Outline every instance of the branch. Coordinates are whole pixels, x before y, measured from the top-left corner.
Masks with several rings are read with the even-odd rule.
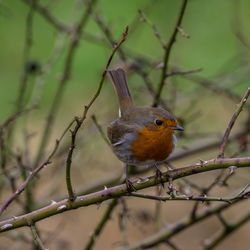
[[[178,75],[186,75],[195,73],[203,71],[202,70],[202,68],[198,68],[198,69],[189,70],[187,71],[173,70],[173,71],[166,74],[167,77]]]
[[[232,201],[240,199],[246,199],[250,194],[250,190],[246,190],[249,188],[250,184],[249,182],[240,192],[233,196],[228,198],[217,197],[197,196],[185,196],[187,195],[178,196],[172,197],[174,196],[162,196],[143,194],[133,192],[127,195],[130,196],[147,199],[162,201],[174,201],[178,200],[187,201],[191,200],[196,201],[203,201],[201,202],[208,201],[219,201],[231,203]]]
[[[109,205],[100,221],[94,231],[91,235],[89,240],[85,248],[83,249],[88,250],[92,249],[95,242],[97,238],[103,229],[106,223],[110,218],[110,216],[112,212],[116,206],[118,202],[118,199],[113,199],[111,203]]]
[[[90,2],[88,2],[87,7],[78,23],[74,28],[73,32],[72,33],[70,44],[67,53],[66,58],[64,63],[62,76],[59,81],[57,89],[52,105],[51,105],[49,113],[44,130],[42,136],[41,142],[36,156],[35,163],[34,165],[37,166],[39,163],[45,149],[48,141],[50,137],[51,132],[54,122],[56,114],[61,102],[63,93],[67,82],[69,80],[72,68],[73,60],[75,55],[76,47],[77,49],[79,39],[81,36],[83,28],[87,23],[88,19],[89,19],[90,11],[95,3],[97,1],[95,0],[90,0]]]
[[[228,138],[233,127],[235,122],[243,108],[243,107],[245,104],[250,93],[250,87],[248,87],[248,88],[242,99],[233,115],[231,119],[225,132],[222,140],[222,144],[221,144],[218,156],[218,158],[223,158],[224,156],[224,152],[226,144],[228,140]]]
[[[187,3],[188,0],[183,0],[183,1],[179,15],[178,19],[173,32],[168,43],[165,49],[164,62],[162,70],[161,77],[155,97],[152,105],[153,107],[157,107],[160,100],[161,93],[163,89],[165,83],[168,66],[169,58],[171,51],[173,45],[176,40],[176,36],[178,32],[178,27],[180,27],[186,7]]]
[[[35,224],[31,224],[30,226],[32,234],[34,240],[37,245],[42,250],[47,250],[42,242],[40,238],[36,227]]]
[[[166,47],[166,43],[162,38],[160,34],[157,29],[156,25],[149,20],[146,16],[142,10],[138,10],[138,12],[141,18],[141,21],[146,23],[153,29],[155,36],[159,41],[161,44],[164,50]]]
[[[58,202],[53,202],[49,205],[42,208],[21,216],[16,217],[0,222],[0,232],[11,230],[19,227],[28,226],[27,221],[31,221],[34,223],[48,217],[67,211],[81,207],[99,203],[103,201],[127,195],[127,189],[126,184],[122,184],[117,186],[105,189],[101,191],[89,194],[83,196],[79,196],[72,202],[67,199],[62,200]],[[168,171],[162,174],[162,178],[160,179],[152,176],[132,182],[136,190],[140,190],[166,182],[170,179],[174,180],[188,176],[196,174],[210,171],[218,169],[222,169],[227,168],[233,165],[239,168],[246,167],[250,167],[250,157],[243,158],[234,158],[230,159],[224,158],[215,159],[194,164],[186,167]]]
[[[95,115],[92,115],[91,117],[100,134],[103,139],[108,146],[110,147],[110,143],[105,134],[100,124],[99,124]]]
[[[247,213],[238,217],[234,223],[231,223],[224,228],[225,229],[215,235],[213,239],[209,239],[205,241],[205,245],[203,249],[206,250],[214,249],[215,245],[216,246],[222,241],[230,234],[232,233],[250,220],[250,211],[247,212]]]
[[[229,99],[230,100],[237,102],[241,101],[240,100],[240,96],[239,96],[236,94],[235,94],[228,89],[218,86],[218,84],[214,81],[209,80],[201,76],[196,75],[186,74],[181,76],[184,77],[184,78],[192,81],[213,92],[221,96],[222,95]]]
[[[34,7],[39,14],[43,17],[58,30],[63,32],[67,32],[67,33],[72,31],[72,29],[73,28],[69,27],[58,20],[51,14],[47,8],[39,4],[39,1],[29,0],[21,0],[25,3],[32,6],[33,2],[37,2],[36,3]]]
[[[61,136],[57,141],[56,139],[56,143],[54,147],[54,148],[51,153],[46,160],[42,163],[36,168],[30,172],[29,176],[28,176],[23,184],[17,189],[15,193],[14,192],[5,203],[1,206],[0,211],[0,215],[2,214],[4,210],[8,207],[17,196],[23,192],[25,188],[28,184],[38,172],[46,166],[50,164],[51,162],[51,160],[55,154],[58,148],[60,143],[67,131],[68,131],[75,121],[74,119],[73,121],[71,121],[67,127],[63,132]]]
[[[77,195],[84,195],[90,193],[95,192],[101,189],[105,186],[108,187],[116,185],[121,184],[122,177],[124,173],[122,169],[114,172],[110,174],[110,173],[102,177],[96,179],[85,184],[78,188],[78,189]],[[191,145],[189,149],[185,149],[179,150],[170,155],[171,156],[167,159],[170,161],[174,161],[175,160],[184,158],[193,154],[197,153],[219,146],[221,142],[221,139],[217,138],[213,138],[215,139],[207,141],[202,140],[202,142],[196,143],[193,144],[195,145]],[[144,173],[144,174],[150,171],[150,168],[144,167],[136,167],[131,170],[134,172],[130,173],[134,175],[136,174],[140,174]],[[233,134],[230,139],[230,141],[240,138],[241,135],[247,132],[244,131],[242,132]],[[65,198],[65,194],[63,196],[52,198],[54,200],[61,200]],[[36,207],[39,208],[45,206],[44,202],[43,202]]]
[[[75,141],[77,133],[85,119],[88,112],[88,111],[99,95],[102,88],[105,77],[111,62],[115,53],[126,39],[128,32],[129,27],[127,26],[120,41],[115,45],[112,51],[104,70],[100,81],[99,86],[95,94],[88,104],[85,107],[83,114],[81,118],[75,118],[76,122],[76,126],[75,126],[74,130],[71,131],[72,135],[71,146],[68,155],[66,163],[66,183],[70,201],[74,201],[75,197],[72,187],[70,174],[72,159],[73,152],[75,147]]]
[[[146,238],[140,242],[134,244],[134,245],[123,248],[123,250],[132,250],[152,248],[152,247],[165,242],[173,236],[175,236],[180,232],[188,228],[194,224],[207,218],[213,215],[221,212],[235,204],[239,202],[241,200],[237,200],[230,204],[222,204],[211,207],[204,209],[201,210],[195,218],[190,218],[192,217],[188,216],[182,219],[178,222],[168,228],[164,227],[157,233],[153,235]]]

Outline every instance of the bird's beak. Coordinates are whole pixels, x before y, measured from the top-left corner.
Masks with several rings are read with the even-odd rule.
[[[184,127],[183,129],[182,127],[178,125],[176,126],[171,127],[171,129],[175,130],[184,131]]]

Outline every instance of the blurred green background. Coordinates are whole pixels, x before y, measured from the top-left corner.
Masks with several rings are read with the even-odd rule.
[[[206,88],[181,76],[170,76],[161,96],[171,107],[178,120],[184,122],[185,136],[178,133],[178,145],[176,150],[186,150],[195,143],[221,137],[235,109],[237,103],[234,99],[226,98],[222,93],[216,94],[208,87],[224,88],[241,98],[249,85],[250,73],[250,19],[249,14],[250,0],[189,0],[181,27],[191,38],[185,38],[179,32],[170,55],[170,72],[174,66],[184,71],[202,68],[201,72],[195,74],[209,80]],[[16,110],[16,102],[20,83],[28,64],[35,63],[40,69],[44,67],[57,47],[62,49],[57,58],[50,67],[41,89],[37,88],[37,80],[40,76],[40,70],[28,75],[27,88],[25,95],[25,107],[30,107],[34,96],[40,98],[39,109],[33,111],[28,117],[19,119],[16,127],[13,148],[15,152],[23,154],[25,163],[32,167],[49,110],[53,101],[63,69],[70,41],[68,35],[61,34],[43,17],[35,11],[32,26],[32,44],[29,59],[24,64],[24,55],[26,24],[30,6],[23,1],[14,0],[8,1],[0,1],[0,124]],[[142,10],[145,14],[156,26],[164,41],[168,41],[173,31],[182,0],[127,0],[98,0],[93,11],[103,19],[103,23],[108,26],[115,40],[119,41],[126,26],[130,27],[127,39],[122,48],[131,63],[136,59],[143,58],[151,64],[138,60],[138,64],[143,70],[147,71],[156,89],[160,80],[161,70],[160,66],[165,52],[150,26],[140,20],[138,9]],[[49,142],[45,149],[44,158],[48,155],[55,142],[74,116],[81,115],[83,109],[96,91],[112,48],[92,16],[90,16],[79,43],[73,60],[71,74],[66,86]],[[111,83],[105,81],[101,94],[90,110],[86,122],[78,134],[76,149],[74,153],[72,168],[72,178],[75,192],[79,192],[88,184],[117,171],[122,164],[114,155],[104,142],[90,118],[90,114],[95,114],[104,131],[109,123],[117,117],[118,110],[117,99]],[[66,213],[37,223],[43,237],[50,234],[50,230],[59,234],[58,238],[46,246],[53,249],[79,249],[84,246],[108,204],[104,203],[97,209],[93,206]],[[51,199],[58,200],[62,197],[66,197],[67,191],[65,183],[65,163],[71,134],[67,133],[52,164],[41,172],[34,190],[34,200],[37,206],[47,204]],[[85,10],[85,1],[51,0],[40,0],[39,4],[46,7],[59,21],[70,26],[78,22]],[[199,249],[202,240],[209,237],[220,228],[218,220],[212,219],[174,238],[182,249]],[[129,66],[122,64],[117,52],[111,64],[111,69],[120,66],[128,69],[128,80],[132,95],[137,105],[151,105],[153,99],[145,86],[144,80],[133,72]],[[175,222],[192,210],[193,203],[165,203],[162,212],[162,224]],[[113,249],[115,243],[119,242],[121,238],[116,215],[115,219],[109,223],[95,249]],[[221,245],[217,249],[249,249],[249,223]],[[136,221],[138,227],[129,221],[129,236],[132,243],[153,234],[155,230],[154,222]],[[219,187],[212,192],[214,196],[230,194],[249,180],[249,169],[239,169],[234,177],[230,179],[229,188]],[[155,201],[139,201],[128,198],[128,206],[131,210],[132,217],[137,219],[139,213],[144,212],[154,219]],[[218,146],[201,153],[194,154],[173,163],[175,167],[182,167],[188,164],[214,158],[218,153]],[[192,180],[202,187],[209,185],[218,174],[212,173],[194,176]],[[5,200],[12,192],[1,174],[1,201]],[[232,132],[240,131],[245,125],[247,112],[242,112]],[[240,145],[238,140],[227,146],[226,156],[230,156],[239,151]],[[8,239],[2,243],[4,247],[13,244],[18,249],[29,249],[22,242]],[[227,214],[227,219],[235,218],[250,204],[243,203],[240,207]],[[14,205],[9,207],[5,217],[20,213],[20,208]],[[237,156],[248,156],[249,148],[245,152],[240,151]],[[17,163],[10,160],[9,168],[15,167]],[[28,234],[26,229],[19,229],[20,233]],[[20,173],[16,171],[16,176],[20,178]],[[28,141],[27,130],[30,137]],[[77,228],[76,232],[71,228]]]
[[[240,21],[239,28],[250,41],[249,28],[250,21],[249,12],[250,2],[246,0],[238,1],[223,0],[219,1],[215,0],[206,1],[190,0],[184,18],[182,27],[190,36],[189,40],[179,34],[172,51],[170,60],[171,64],[177,65],[186,70],[202,68],[200,75],[211,78],[219,73],[236,71],[244,58],[248,56],[249,52],[235,35],[234,27],[237,17]],[[150,1],[146,0],[126,1],[117,1],[113,0],[107,1],[99,0],[94,10],[104,16],[104,22],[110,27],[115,39],[119,39],[126,25],[130,25],[130,33],[124,47],[125,52],[127,47],[136,54],[140,54],[153,61],[161,60],[163,53],[160,43],[155,37],[151,28],[146,24],[138,21],[138,9],[145,10],[145,15],[156,25],[165,42],[169,38],[176,20],[181,1]],[[1,1],[0,8],[0,45],[0,120],[3,121],[13,110],[23,69],[23,54],[26,19],[29,8],[23,1]],[[103,39],[100,45],[82,38],[73,63],[71,78],[68,82],[64,97],[64,107],[71,106],[72,102],[79,101],[79,105],[86,104],[86,97],[96,89],[103,69],[110,52],[109,46],[93,18],[90,18],[84,31]],[[56,29],[37,13],[34,14],[33,37],[30,60],[35,61],[41,65],[47,61],[53,50],[57,33]],[[63,23],[73,24],[77,21],[85,7],[78,3],[79,8],[75,10],[75,1],[38,1],[43,5],[47,5],[50,11]],[[40,108],[45,111],[51,103],[62,68],[65,57],[65,50],[53,66],[52,70],[45,82]],[[248,80],[246,76],[239,84],[235,85],[233,81],[228,86],[241,95],[248,85]],[[180,86],[188,92],[196,90],[192,83],[184,81]],[[28,86],[31,92],[35,77],[30,77]],[[142,79],[136,79],[136,86],[142,86]],[[155,74],[154,81],[158,85],[159,74]],[[79,111],[68,110],[75,115]],[[243,57],[236,57],[243,52]],[[75,14],[72,18],[72,10]],[[114,64],[117,59],[117,55]]]

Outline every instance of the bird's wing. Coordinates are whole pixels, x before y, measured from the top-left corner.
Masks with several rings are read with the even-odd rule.
[[[107,127],[107,134],[110,141],[113,145],[115,144],[119,144],[122,140],[125,134],[132,133],[134,132],[134,130],[132,126],[127,124],[122,123],[119,119],[114,121]]]

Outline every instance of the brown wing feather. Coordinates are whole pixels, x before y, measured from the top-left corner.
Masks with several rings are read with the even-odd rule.
[[[118,119],[114,121],[107,127],[107,134],[109,139],[112,144],[119,142],[126,133],[130,133],[134,132],[134,130],[131,126],[127,125],[123,124],[125,123],[120,122],[120,119]]]

